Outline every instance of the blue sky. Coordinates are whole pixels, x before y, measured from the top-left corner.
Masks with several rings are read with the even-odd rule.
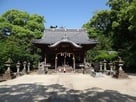
[[[52,25],[54,26],[56,25],[59,27],[63,27],[61,26],[68,28],[81,28],[84,23],[88,22],[90,18],[95,14],[93,13],[99,10],[108,9],[108,6],[105,5],[107,1],[108,0],[0,0],[0,14],[2,14],[8,10],[12,9],[16,9],[25,11],[31,14],[37,14],[43,16],[44,16],[46,23],[45,22],[45,27],[48,28]]]

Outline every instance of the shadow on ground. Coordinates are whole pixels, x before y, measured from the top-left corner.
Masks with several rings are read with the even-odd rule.
[[[63,86],[58,84],[48,85],[40,85],[37,83],[33,84],[23,84],[7,86],[1,86],[0,91],[0,102],[136,102],[136,97],[133,97],[128,95],[122,94],[116,91],[109,90],[105,90],[105,91],[99,88],[93,88],[82,91],[76,90],[68,89]]]

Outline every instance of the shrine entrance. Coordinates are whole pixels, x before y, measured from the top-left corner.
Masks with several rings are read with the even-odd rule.
[[[63,70],[70,71],[74,71],[75,69],[75,58],[73,53],[63,52],[58,53],[56,54],[55,63],[55,69],[58,71],[65,71]]]

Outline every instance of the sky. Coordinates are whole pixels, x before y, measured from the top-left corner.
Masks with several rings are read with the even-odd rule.
[[[69,28],[81,28],[83,24],[84,24],[89,21],[96,11],[107,9],[108,9],[108,5],[107,7],[106,4],[107,0],[0,0],[0,15],[7,11],[7,10],[16,9],[20,10],[25,11],[31,14],[37,14],[41,16],[44,16],[45,22],[45,28],[49,28],[51,26],[55,26]]]

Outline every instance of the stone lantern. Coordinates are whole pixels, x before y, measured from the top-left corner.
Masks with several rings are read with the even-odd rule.
[[[5,66],[7,67],[6,73],[5,71],[4,78],[5,80],[13,78],[11,76],[11,69],[10,68],[12,63],[13,63],[11,58],[7,58],[9,59],[5,62]]]
[[[119,67],[119,70],[122,71],[123,70],[122,67],[124,63],[124,62],[121,58],[120,56],[119,59],[118,63]]]
[[[7,70],[5,71],[10,72],[11,72],[11,69],[10,68],[12,63],[12,59],[11,58],[7,58],[9,59],[5,62],[5,66],[7,66]]]
[[[114,65],[114,63],[110,61],[109,65],[110,67],[110,74],[113,75],[115,74]]]
[[[111,62],[109,63],[110,69],[111,74],[113,71],[113,63]]]
[[[23,63],[23,69],[22,73],[25,74],[26,74],[26,68],[27,62],[25,60]]]
[[[117,70],[116,77],[119,78],[128,78],[128,75],[123,71],[122,67],[124,63],[124,61],[120,58],[122,57],[119,57],[118,64],[119,68]]]
[[[30,62],[28,62],[27,67],[27,72],[30,73]]]
[[[52,65],[44,63],[44,70],[47,75],[48,72],[48,68]]]
[[[104,58],[103,64],[104,62],[104,71],[108,70],[107,69],[106,65],[107,67],[107,62]]]
[[[20,70],[20,62],[18,61],[16,65],[17,71],[17,76],[19,76]]]
[[[83,64],[79,64],[79,67],[81,67],[83,75],[84,73],[85,75],[85,65]]]
[[[100,71],[102,72],[103,63],[101,61],[100,64]]]

